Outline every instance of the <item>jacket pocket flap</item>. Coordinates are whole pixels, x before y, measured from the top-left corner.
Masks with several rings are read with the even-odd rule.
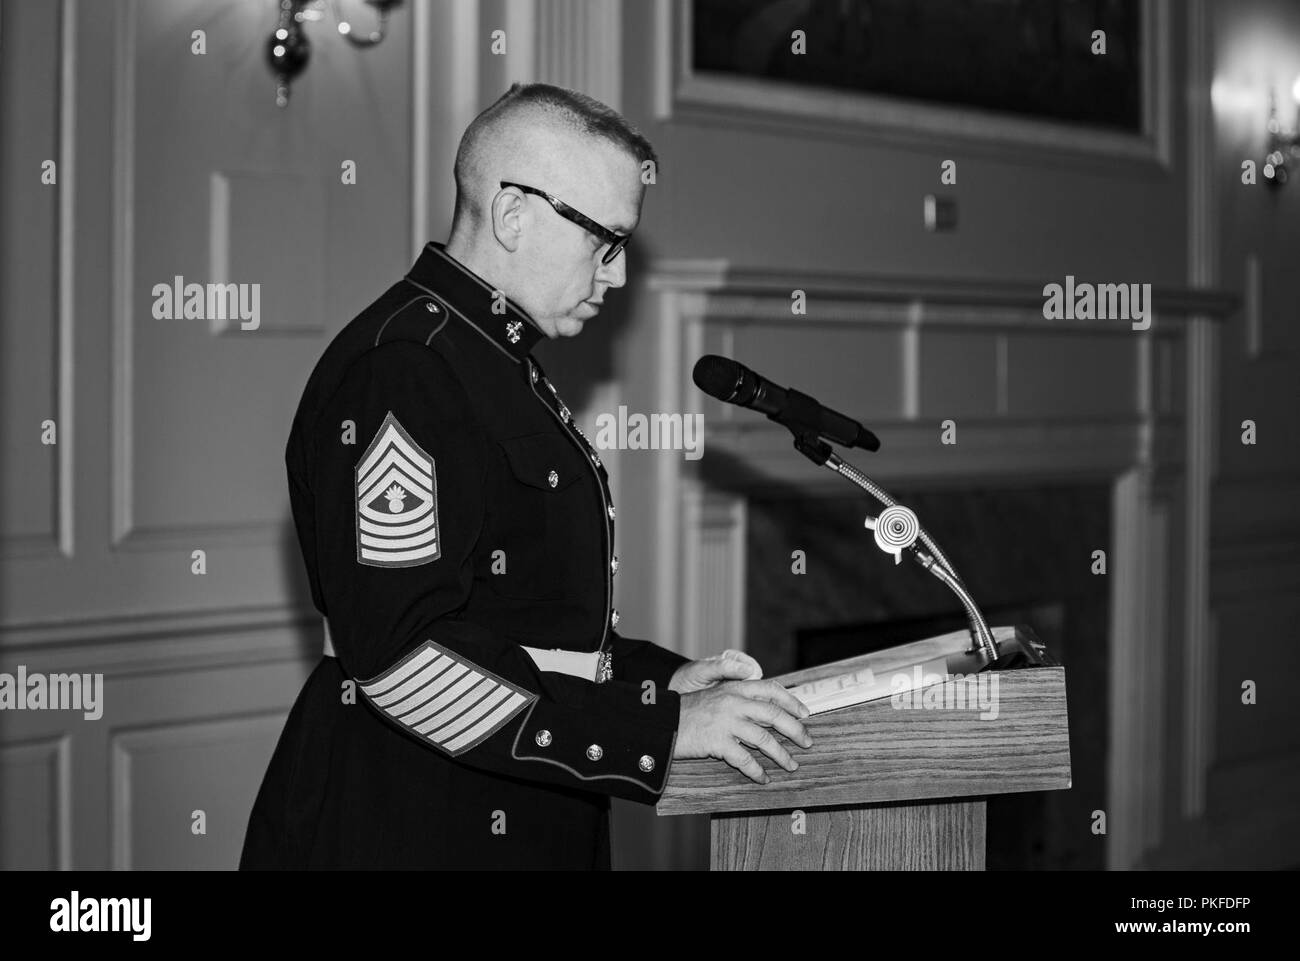
[[[578,479],[578,471],[570,444],[564,437],[554,434],[533,434],[499,441],[500,446],[504,450],[512,472],[519,481],[528,486],[545,491],[563,490]]]

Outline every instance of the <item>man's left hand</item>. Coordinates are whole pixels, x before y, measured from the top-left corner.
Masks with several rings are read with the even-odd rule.
[[[720,654],[706,659],[692,661],[682,665],[674,673],[668,685],[669,690],[682,694],[702,691],[728,680],[754,680],[762,678],[762,668],[756,660],[743,652],[733,649],[727,649]]]

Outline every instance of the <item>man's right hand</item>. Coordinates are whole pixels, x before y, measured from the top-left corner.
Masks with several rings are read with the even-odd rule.
[[[774,729],[806,749],[813,745],[800,719],[809,715],[808,709],[775,680],[753,680],[749,681],[727,681],[705,690],[681,695],[679,728],[672,757],[685,759],[712,757],[724,761],[757,783],[766,784],[770,779],[759,763],[743,745],[747,744],[761,751],[788,771],[794,771],[798,765],[769,729]]]

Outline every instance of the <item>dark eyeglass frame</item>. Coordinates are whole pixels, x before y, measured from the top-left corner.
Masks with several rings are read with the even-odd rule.
[[[632,234],[620,235],[608,229],[552,195],[537,188],[517,183],[501,181],[500,188],[515,188],[527,194],[533,194],[547,201],[559,215],[585,229],[610,246],[608,251],[602,257],[602,264],[610,264],[627,245]]]

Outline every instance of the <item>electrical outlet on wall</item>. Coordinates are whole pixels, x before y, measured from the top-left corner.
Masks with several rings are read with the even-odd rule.
[[[930,232],[945,232],[955,230],[957,223],[957,203],[955,199],[947,197],[940,198],[932,194],[924,196],[924,218],[926,230]]]

